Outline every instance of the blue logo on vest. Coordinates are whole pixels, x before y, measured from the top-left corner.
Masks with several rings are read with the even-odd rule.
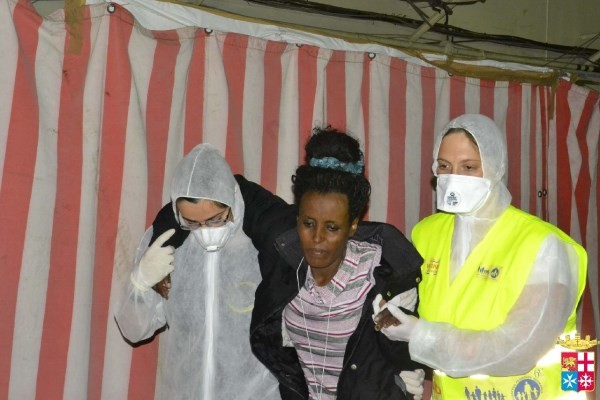
[[[499,390],[494,387],[488,388],[480,388],[477,384],[474,388],[465,386],[464,392],[465,394],[465,400],[509,400],[509,397],[504,394]]]
[[[488,266],[480,265],[477,270],[477,274],[479,278],[486,279],[497,280],[500,276],[501,271],[501,267],[497,266]]]
[[[540,383],[536,380],[529,377],[525,377],[518,381],[516,385],[513,388],[513,397],[516,399],[522,399],[535,400],[539,399],[541,394],[542,390]]]

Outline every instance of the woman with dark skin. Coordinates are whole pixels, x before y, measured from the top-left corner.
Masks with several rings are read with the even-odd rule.
[[[250,341],[254,354],[278,378],[282,399],[409,399],[405,384],[399,377],[400,371],[420,368],[410,360],[406,343],[391,341],[374,329],[371,303],[378,293],[387,301],[399,295],[407,312],[413,312],[416,301],[416,287],[419,281],[421,257],[401,233],[391,225],[379,223],[359,223],[368,203],[371,188],[364,174],[364,164],[358,141],[343,133],[327,129],[316,130],[306,146],[306,163],[298,168],[292,179],[295,205],[291,205],[241,176],[236,176],[246,207],[243,228],[259,252],[262,281],[257,288],[250,332]]]

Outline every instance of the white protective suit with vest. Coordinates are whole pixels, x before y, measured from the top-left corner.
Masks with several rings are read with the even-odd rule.
[[[172,253],[172,271],[165,269],[162,276],[156,276],[152,282],[146,285],[139,278],[139,265],[142,258],[148,251],[154,228],[150,227],[146,232],[137,250],[131,277],[125,289],[124,297],[117,309],[116,319],[122,334],[129,342],[136,343],[151,337],[161,328],[155,399],[246,400],[279,399],[277,380],[252,354],[249,342],[249,329],[255,290],[261,279],[257,259],[257,252],[242,229],[244,203],[237,184],[227,163],[215,148],[207,144],[200,144],[188,153],[177,166],[171,183],[171,200],[176,216],[175,201],[181,197],[215,200],[232,208],[233,220],[225,225],[226,234],[220,236],[219,243],[209,247],[187,231],[182,242]],[[167,300],[150,288],[170,272],[172,286]],[[171,233],[157,232],[160,236],[155,243],[164,241]]]
[[[434,160],[438,160],[438,153],[443,136],[451,128],[462,128],[472,134],[478,146],[488,191],[480,205],[468,212],[452,212],[454,202],[446,196],[469,196],[469,192],[447,191],[438,178],[437,196],[439,212],[419,222],[412,232],[413,243],[424,259],[422,270],[423,279],[419,286],[420,303],[418,308],[420,319],[404,315],[391,305],[390,310],[401,320],[402,325],[382,330],[391,338],[409,341],[411,358],[434,368],[432,395],[434,399],[559,399],[578,396],[576,392],[562,392],[561,387],[561,348],[554,344],[560,336],[574,335],[576,327],[576,307],[584,289],[586,277],[587,257],[583,248],[558,228],[510,205],[511,196],[505,184],[507,168],[507,149],[504,136],[492,120],[482,115],[463,115],[450,122],[437,136],[434,147]],[[437,161],[433,161],[433,171],[437,176]]]

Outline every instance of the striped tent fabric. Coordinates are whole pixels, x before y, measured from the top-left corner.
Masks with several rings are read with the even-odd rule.
[[[430,185],[433,136],[449,119],[466,112],[490,115],[506,133],[509,146],[509,185],[515,205],[558,225],[586,247],[589,257],[589,280],[581,313],[582,333],[597,337],[600,331],[598,291],[599,164],[600,94],[561,80],[557,87],[449,76],[445,71],[400,57],[284,43],[199,27],[154,32],[141,27],[127,10],[118,6],[111,13],[105,5],[86,5],[81,23],[67,24],[59,18],[41,18],[27,0],[1,0],[0,7],[0,210],[0,263],[4,285],[0,293],[0,399],[153,399],[159,339],[133,349],[122,339],[112,315],[120,296],[119,288],[128,277],[136,245],[157,211],[169,200],[169,179],[179,159],[197,143],[209,142],[220,148],[233,169],[291,201],[290,178],[302,158],[303,146],[314,125],[328,125],[353,133],[363,144],[373,193],[368,218],[393,223],[408,235],[416,222],[434,211],[434,196]]]

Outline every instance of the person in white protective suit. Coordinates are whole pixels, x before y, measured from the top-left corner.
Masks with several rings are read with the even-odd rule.
[[[244,217],[244,203],[237,184],[227,163],[215,148],[208,144],[199,144],[177,164],[171,184],[171,203],[166,205],[160,213],[171,215],[172,224],[154,225],[147,230],[138,248],[124,297],[117,309],[116,319],[121,333],[129,342],[136,343],[152,337],[159,329],[167,327],[160,334],[159,356],[156,389],[156,399],[250,400],[255,399],[279,399],[277,381],[251,352],[249,341],[249,329],[255,289],[261,279],[257,259],[257,252],[241,227]]]
[[[413,243],[424,259],[422,270],[423,279],[419,285],[419,318],[404,314],[397,306],[389,305],[388,309],[402,324],[383,327],[382,332],[391,339],[408,341],[411,358],[435,369],[433,377],[433,398],[456,399],[492,398],[496,399],[563,399],[568,393],[561,390],[561,349],[554,345],[560,336],[574,336],[576,327],[576,308],[586,281],[587,256],[583,248],[558,228],[510,205],[511,195],[506,187],[507,169],[507,148],[504,135],[492,120],[482,115],[463,115],[453,120],[437,135],[434,146],[433,172],[437,179],[437,213],[419,222],[412,231]]]

